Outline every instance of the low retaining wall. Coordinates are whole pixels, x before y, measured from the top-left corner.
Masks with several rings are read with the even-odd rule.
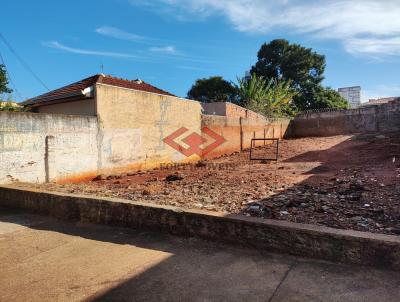
[[[287,222],[254,218],[249,218],[242,216],[195,210],[184,210],[172,207],[155,205],[118,199],[99,198],[19,189],[10,187],[0,187],[0,206],[19,208],[36,214],[49,215],[60,219],[93,223],[132,228],[144,228],[156,231],[168,232],[176,235],[193,236],[215,240],[237,243],[277,252],[338,262],[377,266],[396,270],[400,270],[400,237],[334,229],[325,227]]]
[[[362,107],[357,109],[343,110],[339,111],[317,112],[305,113],[298,116],[290,122],[290,137],[330,136],[337,135],[357,133],[385,132],[390,131],[400,131],[400,101],[393,101],[386,104]]]

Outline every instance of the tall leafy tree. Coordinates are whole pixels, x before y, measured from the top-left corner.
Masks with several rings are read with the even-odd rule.
[[[225,80],[219,76],[214,76],[209,78],[198,79],[188,92],[187,95],[188,98],[208,103],[211,102],[237,102],[237,92],[235,87],[229,82]]]
[[[0,64],[0,94],[3,93],[11,93],[12,91],[13,90],[8,87],[9,82],[8,81],[6,69],[4,65],[2,64]]]
[[[302,110],[320,108],[321,100],[326,98],[327,94],[321,84],[324,77],[325,65],[325,57],[321,55],[309,48],[304,47],[298,44],[291,44],[286,40],[282,39],[278,39],[262,45],[258,53],[258,60],[255,65],[251,67],[251,73],[267,78],[273,78],[286,81],[291,80],[293,88],[299,93],[294,98],[294,102],[298,110]],[[331,108],[342,107],[342,100],[336,103],[336,98],[329,102],[324,103]]]

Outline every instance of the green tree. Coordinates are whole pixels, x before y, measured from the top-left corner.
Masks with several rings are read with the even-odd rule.
[[[9,82],[8,81],[6,69],[4,65],[2,64],[0,64],[0,94],[3,93],[11,93],[12,91],[13,90],[8,87]]]
[[[255,65],[251,67],[251,73],[267,78],[273,78],[286,81],[292,81],[292,86],[298,93],[294,98],[294,103],[298,110],[302,110],[320,108],[321,100],[332,94],[327,94],[321,84],[324,78],[325,62],[325,57],[312,50],[311,48],[306,48],[298,44],[291,44],[286,40],[282,39],[278,39],[262,45],[258,53],[258,60]],[[335,98],[330,102],[324,102],[331,108],[339,108],[343,105],[340,99]],[[339,103],[334,102],[339,101]]]
[[[296,93],[291,86],[291,81],[279,81],[272,78],[268,80],[262,77],[258,77],[254,72],[251,76],[240,79],[238,77],[238,83],[237,88],[239,99],[242,105],[251,110],[262,114],[266,116],[286,116],[295,114],[292,104],[292,100]]]
[[[332,89],[328,87],[324,88],[325,87],[320,87],[320,88],[316,95],[317,97],[316,101],[314,103],[314,109],[334,108],[339,109],[348,109],[349,107],[347,100],[342,97],[337,91]]]
[[[245,77],[241,79],[239,77],[237,80],[238,84],[236,88],[240,102],[243,105],[249,109],[254,111],[259,112],[263,111],[264,104],[261,104],[263,100],[267,99],[268,91],[272,85],[272,79],[268,81],[262,77],[258,77],[256,74],[252,74],[251,77]]]
[[[230,102],[237,103],[237,92],[234,86],[229,82],[225,80],[219,76],[214,76],[209,78],[198,79],[188,92],[186,96],[190,99],[198,100],[198,101],[207,103],[214,102]]]

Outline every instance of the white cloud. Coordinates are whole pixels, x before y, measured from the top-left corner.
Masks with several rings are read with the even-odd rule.
[[[390,38],[358,38],[350,39],[346,40],[345,48],[349,52],[354,53],[377,54],[377,55],[381,54],[396,55],[400,55],[400,37],[392,37]]]
[[[111,37],[117,39],[135,42],[147,44],[154,44],[154,42],[160,42],[162,41],[157,39],[146,37],[125,31],[114,27],[106,26],[101,26],[95,30],[95,32],[105,36]],[[177,55],[179,54],[174,46],[169,45],[161,47],[154,46],[149,48],[150,51],[155,53],[173,55]]]
[[[173,46],[165,46],[163,47],[151,47],[148,49],[152,52],[165,54],[174,55],[178,54],[175,47]]]
[[[184,14],[189,14],[205,18],[212,15],[222,15],[239,31],[253,33],[265,33],[277,29],[285,29],[300,33],[307,33],[319,38],[338,40],[342,42],[346,50],[352,53],[390,55],[399,55],[400,47],[396,38],[400,33],[400,5],[399,0],[354,0],[350,1],[342,0],[222,0],[158,0],[159,11],[173,14],[179,18]],[[140,0],[130,0],[140,6]],[[368,45],[363,50],[359,46]]]
[[[70,47],[62,44],[56,41],[49,41],[51,42],[46,42],[42,44],[48,47],[65,51],[71,53],[86,55],[97,56],[113,57],[120,58],[137,58],[137,56],[129,54],[123,53],[113,52],[103,51],[91,50],[76,48]]]
[[[143,36],[128,32],[122,30],[114,27],[106,26],[101,26],[95,30],[95,32],[100,34],[106,36],[118,39],[131,41],[136,42],[144,43],[149,40],[153,40],[151,39]]]

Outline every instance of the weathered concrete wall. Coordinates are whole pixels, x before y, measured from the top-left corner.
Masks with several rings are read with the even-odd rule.
[[[44,107],[40,110],[63,110],[72,113],[97,113],[97,117],[30,113],[12,113],[2,112],[0,116],[0,183],[6,183],[15,180],[31,182],[59,181],[75,181],[92,178],[101,173],[110,173],[141,169],[150,169],[166,163],[181,163],[198,161],[202,157],[214,157],[250,148],[251,138],[282,138],[287,130],[288,120],[268,120],[257,114],[232,104],[222,103],[227,116],[207,116],[201,114],[201,106],[199,102],[101,84],[96,84],[96,100],[86,100],[81,102],[60,104]],[[207,145],[213,143],[213,138],[208,138],[206,133],[201,131],[205,126],[224,138],[225,142],[207,154],[202,151]],[[164,139],[179,130],[181,131],[173,141],[179,146],[174,148],[164,142]],[[182,149],[195,150],[187,156],[183,154]],[[208,141],[202,146],[201,136]]]
[[[0,112],[0,183],[6,183],[15,180],[30,182],[61,181],[77,177],[86,177],[90,174],[94,175],[97,168],[97,121],[95,117],[73,116],[64,115],[6,112]]]
[[[92,178],[101,173],[153,168],[163,163],[197,161],[200,157],[195,154],[188,157],[163,142],[164,138],[183,127],[187,128],[186,132],[174,140],[184,147],[188,147],[182,140],[193,133],[201,134],[201,106],[199,102],[105,85],[98,85],[96,102],[87,100],[80,102],[75,102],[42,107],[41,111],[64,110],[71,113],[75,111],[91,113],[98,112],[98,117],[94,117],[32,113],[12,113],[2,112],[0,116],[0,183],[6,183],[16,180],[29,182],[62,181],[75,181]]]
[[[162,206],[119,199],[87,197],[75,195],[69,195],[8,187],[0,187],[0,206],[17,208],[34,213],[44,215],[49,215],[60,219],[139,229],[145,228],[150,230],[168,232],[176,235],[191,236],[246,245],[265,250],[338,262],[377,266],[396,270],[400,270],[400,237],[387,235],[336,229],[320,226],[234,215],[196,210],[185,210],[168,206]]]
[[[255,120],[265,120],[265,117],[255,112],[229,102],[214,102],[212,103],[202,103],[203,114],[208,115],[214,115],[225,116],[228,118],[243,118]]]
[[[241,128],[239,119],[230,119],[224,116],[210,115],[202,115],[202,128],[206,127],[224,138],[225,142],[217,148],[211,151],[206,157],[211,158],[220,156],[225,154],[229,154],[240,150],[241,142]]]
[[[42,113],[56,114],[77,115],[81,115],[96,116],[96,108],[95,99],[86,99],[84,100],[61,103],[50,105],[43,106],[35,108],[35,112]]]
[[[400,101],[394,101],[386,104],[364,107],[357,109],[339,111],[323,112],[315,112],[298,115],[291,123],[290,128],[290,137],[297,137],[322,136],[329,136],[345,134],[358,133],[396,131],[400,131]]]
[[[102,170],[113,169],[121,170],[136,169],[146,169],[155,167],[162,163],[196,161],[200,158],[196,155],[187,157],[171,147],[162,140],[182,127],[187,128],[187,132],[179,137],[183,139],[194,132],[200,134],[201,118],[201,104],[197,102],[168,96],[121,88],[100,84],[96,84],[97,111],[100,133],[100,158]],[[177,137],[177,142],[185,146]]]
[[[215,157],[239,151],[250,148],[252,138],[282,138],[286,135],[290,120],[288,119],[264,119],[242,118],[211,115],[202,115],[202,128],[206,127],[223,137],[226,141],[220,146],[208,154],[207,157]]]

